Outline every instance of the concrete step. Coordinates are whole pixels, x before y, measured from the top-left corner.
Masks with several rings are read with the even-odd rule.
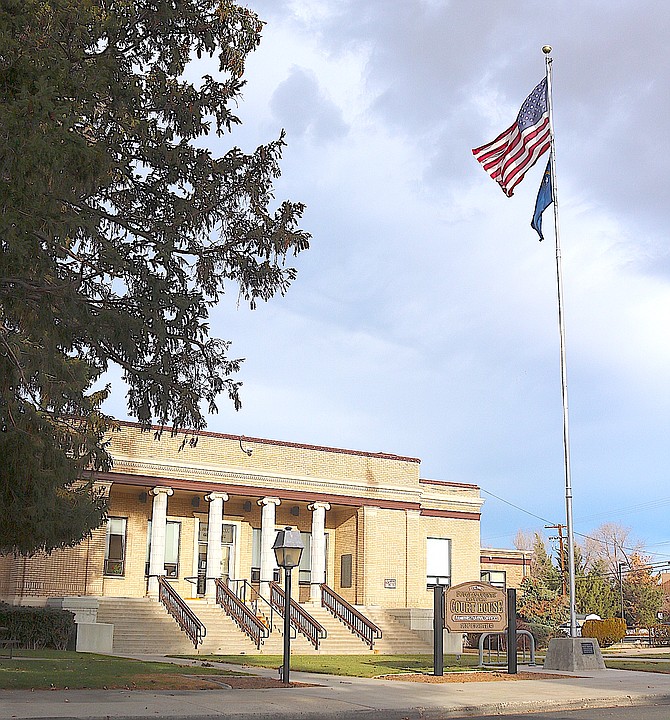
[[[207,633],[203,643],[196,652],[191,641],[158,601],[146,598],[101,598],[97,621],[114,624],[114,651],[126,653],[189,654],[283,654],[283,619],[277,614],[273,615],[272,632],[259,649],[218,604],[200,600],[186,600],[188,604],[206,628]],[[358,608],[362,613],[382,629],[383,637],[376,641],[372,650],[326,609],[310,603],[305,608],[326,630],[329,636],[322,640],[318,651],[301,633],[291,640],[291,652],[297,654],[397,654],[432,653],[432,647],[422,641],[413,633],[391,617],[380,608]]]

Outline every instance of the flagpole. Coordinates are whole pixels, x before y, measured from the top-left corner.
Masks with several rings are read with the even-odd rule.
[[[555,233],[559,333],[560,337],[560,359],[563,414],[563,438],[565,485],[566,518],[568,541],[569,606],[570,614],[570,636],[574,638],[577,634],[576,609],[574,535],[572,505],[572,491],[570,461],[569,428],[568,397],[565,343],[565,329],[563,305],[563,288],[560,237],[559,228],[558,193],[556,178],[556,157],[553,124],[552,80],[552,59],[550,55],[552,48],[546,44],[542,49],[545,55],[550,134],[551,182],[553,202]]]

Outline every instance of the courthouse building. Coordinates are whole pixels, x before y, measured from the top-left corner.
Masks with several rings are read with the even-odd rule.
[[[243,583],[267,597],[271,583],[280,579],[272,547],[278,529],[290,526],[300,531],[305,548],[298,571],[293,573],[293,596],[301,602],[319,603],[324,583],[352,606],[412,609],[431,608],[435,584],[452,585],[480,578],[482,570],[499,583],[509,568],[519,571],[520,556],[512,551],[480,553],[480,513],[483,502],[477,485],[422,478],[418,458],[204,432],[198,434],[195,445],[165,431],[159,439],[131,423],[123,423],[111,439],[112,471],[95,476],[99,487],[108,497],[108,522],[78,546],[28,558],[0,557],[0,598],[15,604],[44,604],[48,598],[86,597],[137,598],[157,596],[159,576],[164,576],[183,599],[215,598],[217,577],[233,585]]]

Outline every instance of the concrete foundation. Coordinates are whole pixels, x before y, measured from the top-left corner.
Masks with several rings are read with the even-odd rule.
[[[94,597],[81,596],[77,597],[47,598],[47,607],[54,607],[72,612],[76,625],[76,644],[74,648],[79,652],[112,653],[114,624],[96,623],[99,606],[99,600]]]
[[[395,609],[386,609],[386,613],[391,616],[398,622],[408,628],[429,645],[433,645],[433,609],[405,608],[399,608]],[[445,628],[443,639],[443,650],[444,654],[454,654],[458,655],[462,654],[463,646],[463,633],[450,633]]]
[[[577,638],[556,638],[551,640],[548,647],[544,663],[544,669],[576,672],[588,670],[606,670],[597,638]]]
[[[77,623],[76,652],[111,653],[113,645],[113,635],[114,625],[105,623]]]
[[[95,623],[97,619],[97,614],[99,606],[99,601],[96,597],[78,596],[77,597],[47,598],[47,607],[52,607],[73,612],[75,623]]]

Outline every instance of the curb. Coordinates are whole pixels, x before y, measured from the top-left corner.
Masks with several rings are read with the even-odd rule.
[[[670,705],[670,694],[650,694],[615,698],[599,698],[576,700],[509,702],[472,705],[455,708],[433,706],[391,709],[367,709],[360,707],[355,709],[338,711],[318,711],[308,710],[302,713],[299,707],[294,707],[290,714],[286,713],[275,714],[276,720],[283,717],[300,720],[443,720],[447,718],[494,716],[501,716],[534,712],[569,711],[588,709]],[[42,720],[56,717],[60,720],[134,720],[147,717],[146,713],[132,715],[108,715],[73,716],[44,714],[22,716],[22,720]],[[234,720],[259,720],[268,716],[266,710],[253,713],[245,712],[234,713],[219,712],[203,715],[174,716],[184,717],[188,720],[211,720],[225,717]]]

